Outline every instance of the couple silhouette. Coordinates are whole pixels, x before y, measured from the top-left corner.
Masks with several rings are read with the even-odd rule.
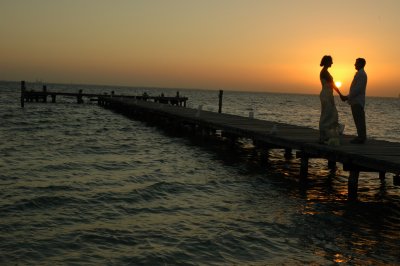
[[[333,91],[336,91],[340,97],[342,101],[347,101],[350,106],[357,131],[357,137],[349,141],[354,144],[363,144],[366,140],[366,128],[365,109],[364,111],[367,80],[367,75],[364,69],[367,61],[363,58],[357,58],[354,66],[357,71],[351,84],[348,95],[343,95],[335,84],[333,78],[328,70],[332,66],[333,62],[331,55],[325,55],[322,59],[320,65],[322,69],[320,73],[320,78],[322,89],[320,94],[321,108],[321,114],[319,124],[320,135],[319,144],[339,145],[339,140],[338,136],[342,133],[344,126],[338,123],[338,114],[333,95]]]

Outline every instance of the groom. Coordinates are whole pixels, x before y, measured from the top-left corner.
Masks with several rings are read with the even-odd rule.
[[[357,137],[350,141],[351,143],[356,144],[361,144],[365,143],[366,139],[366,124],[364,106],[365,108],[365,100],[367,80],[367,75],[364,69],[366,62],[364,58],[357,58],[355,64],[355,68],[357,71],[351,84],[349,94],[348,96],[341,95],[342,102],[347,100],[351,107],[353,117],[357,130]]]

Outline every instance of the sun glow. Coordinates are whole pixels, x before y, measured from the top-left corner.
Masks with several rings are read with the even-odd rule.
[[[342,86],[342,82],[340,81],[336,81],[335,84],[337,88],[340,88]]]

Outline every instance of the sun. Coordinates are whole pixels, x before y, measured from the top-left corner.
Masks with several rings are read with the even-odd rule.
[[[336,81],[335,84],[337,88],[340,88],[342,86],[342,82],[340,81]]]

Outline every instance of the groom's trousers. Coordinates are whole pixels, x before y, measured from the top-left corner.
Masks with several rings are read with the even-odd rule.
[[[358,104],[352,104],[351,107],[353,117],[357,130],[358,139],[359,138],[363,140],[366,140],[366,125],[365,112],[363,106],[362,106]]]

